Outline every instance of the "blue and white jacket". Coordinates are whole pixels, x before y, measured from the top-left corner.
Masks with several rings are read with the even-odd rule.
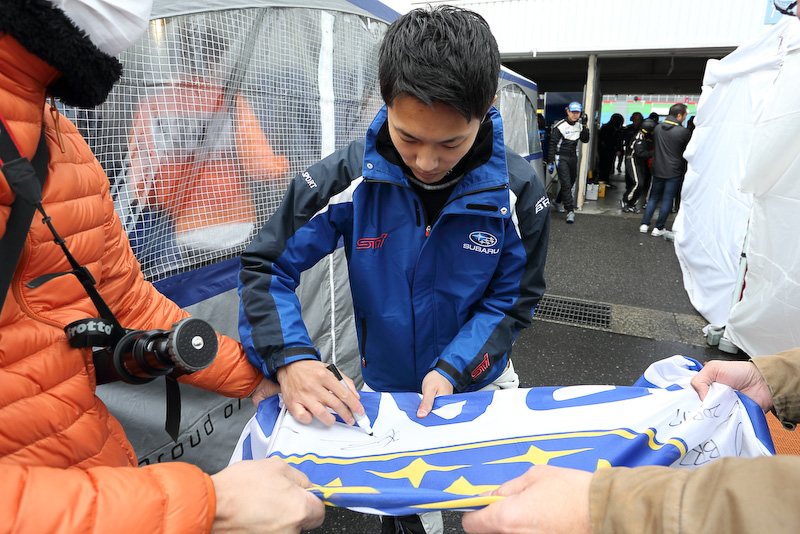
[[[302,321],[296,290],[301,274],[335,249],[342,237],[347,258],[364,380],[375,391],[420,391],[423,378],[434,368],[452,383],[456,392],[475,390],[488,385],[504,371],[517,333],[531,323],[533,312],[545,289],[544,272],[549,230],[549,200],[531,164],[504,147],[500,114],[491,109],[492,139],[488,161],[467,173],[457,184],[444,208],[434,220],[426,221],[419,197],[400,168],[377,153],[377,135],[386,120],[386,108],[379,112],[363,140],[355,141],[294,177],[280,207],[242,255],[239,288],[241,300],[239,330],[249,360],[272,379],[279,367],[303,359],[319,358]]]

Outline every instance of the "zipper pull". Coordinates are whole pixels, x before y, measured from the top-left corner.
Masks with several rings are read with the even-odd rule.
[[[425,236],[426,238],[429,237],[431,229],[431,226],[426,226],[425,232]]]
[[[52,117],[54,121],[55,129],[58,142],[61,153],[66,153],[66,150],[64,146],[62,135],[59,125],[59,121],[60,115],[56,107],[54,97],[50,95],[50,112]]]

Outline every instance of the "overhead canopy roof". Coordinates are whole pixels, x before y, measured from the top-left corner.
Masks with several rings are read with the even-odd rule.
[[[671,0],[667,2],[632,0],[462,0],[457,5],[478,12],[488,21],[498,41],[503,63],[521,75],[537,81],[540,92],[557,91],[581,91],[586,81],[589,54],[597,54],[600,89],[603,93],[699,94],[706,62],[710,58],[722,58],[744,42],[770,29],[781,16],[775,13],[771,0]],[[445,1],[417,0],[409,2],[411,7],[422,7],[426,4],[449,3]]]
[[[151,18],[156,19],[203,12],[236,9],[270,7],[285,7],[319,9],[340,11],[363,16],[373,17],[390,22],[398,16],[397,12],[385,5],[374,0],[355,0],[351,1],[341,0],[301,0],[297,1],[281,0],[157,0],[154,4]]]

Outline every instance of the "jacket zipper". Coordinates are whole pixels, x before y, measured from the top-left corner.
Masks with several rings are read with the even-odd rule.
[[[59,123],[59,119],[60,115],[56,107],[54,97],[50,95],[50,112],[54,122],[55,131],[57,140],[61,153],[66,153],[66,151],[60,127]]]
[[[501,185],[477,190],[473,191],[467,192],[456,197],[447,202],[440,211],[434,218],[432,222],[426,227],[426,231],[425,238],[429,237],[432,227],[436,222],[442,213],[449,204],[459,199],[470,195],[496,190],[506,189],[509,187],[506,185]]]
[[[366,320],[363,316],[360,321],[361,321],[362,331],[362,347],[361,358],[362,368],[367,366],[366,354],[367,332],[367,325]]]

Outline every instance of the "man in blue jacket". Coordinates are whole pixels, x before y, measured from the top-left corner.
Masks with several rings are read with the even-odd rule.
[[[531,165],[503,145],[501,116],[493,107],[500,66],[499,50],[486,22],[475,12],[444,6],[430,10],[416,9],[399,18],[388,29],[379,51],[379,78],[385,107],[377,114],[364,139],[355,141],[294,177],[281,206],[242,255],[240,333],[249,358],[268,377],[279,382],[288,410],[303,423],[315,417],[328,426],[335,421],[328,407],[352,425],[352,413],[363,414],[362,404],[326,369],[305,328],[295,292],[301,273],[333,250],[342,237],[348,262],[364,382],[374,391],[414,391],[423,393],[417,416],[427,416],[436,396],[486,388],[498,381],[519,383],[508,358],[517,333],[529,325],[536,306],[545,289],[544,270],[549,228],[549,200]]]

